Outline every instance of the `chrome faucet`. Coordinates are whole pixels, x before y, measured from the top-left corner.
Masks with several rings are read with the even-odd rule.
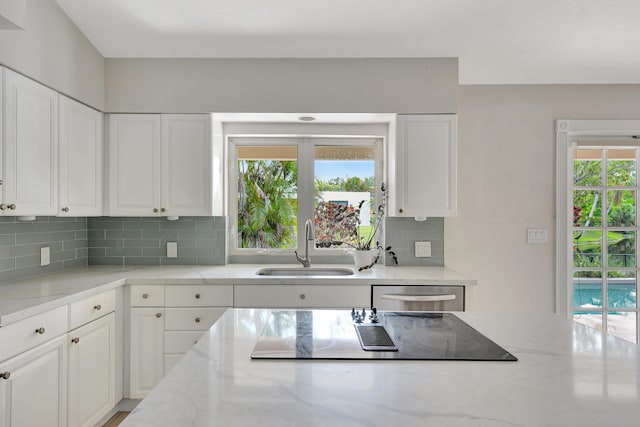
[[[298,250],[294,251],[297,261],[299,262],[306,268],[310,267],[311,263],[310,255],[308,255],[309,245],[309,241],[313,241],[314,237],[313,224],[311,219],[308,219],[305,223],[305,250],[304,257],[299,256],[297,251]]]

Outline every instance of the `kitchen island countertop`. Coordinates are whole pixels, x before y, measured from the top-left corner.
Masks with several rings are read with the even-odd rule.
[[[272,310],[268,309],[234,309],[228,311],[141,403],[120,427],[149,426],[159,427],[202,426],[469,426],[569,426],[636,425],[640,419],[640,362],[637,346],[552,314],[455,313],[462,319],[518,357],[518,362],[424,361],[358,361],[252,360],[250,356],[255,342]]]

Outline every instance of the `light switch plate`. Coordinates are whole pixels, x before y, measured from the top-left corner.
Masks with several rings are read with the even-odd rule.
[[[431,257],[431,242],[429,241],[415,241],[415,257],[420,258],[427,257]]]
[[[527,228],[527,243],[547,243],[547,228]]]
[[[50,247],[42,247],[41,250],[41,266],[45,266],[50,264]]]
[[[177,242],[167,242],[167,258],[177,258]]]

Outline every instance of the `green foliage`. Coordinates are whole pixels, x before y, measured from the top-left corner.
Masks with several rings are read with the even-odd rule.
[[[238,215],[239,247],[246,248],[290,248],[296,246],[297,203],[296,195],[297,189],[297,163],[292,161],[239,160],[238,165]]]

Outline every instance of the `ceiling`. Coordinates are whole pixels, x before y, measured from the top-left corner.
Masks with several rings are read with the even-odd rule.
[[[640,0],[134,0],[55,0],[103,56],[110,58],[327,58],[402,57],[458,57],[460,84],[594,83],[640,83]]]

